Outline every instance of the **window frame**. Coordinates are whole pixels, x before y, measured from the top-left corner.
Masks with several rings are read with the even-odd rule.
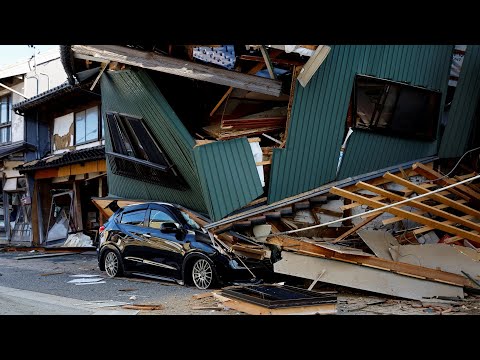
[[[100,105],[94,105],[96,106],[91,106],[82,110],[78,111],[74,111],[74,146],[82,145],[91,143],[103,140],[104,138],[104,133],[102,123],[103,118],[101,115]],[[96,139],[91,140],[87,140],[83,142],[77,142],[77,114],[84,112],[85,130],[85,139],[86,137],[86,116],[87,110],[93,109],[91,108],[96,108],[97,112],[97,132],[98,134]]]
[[[175,167],[175,164],[170,159],[157,139],[153,134],[148,124],[142,117],[113,111],[107,111],[104,113],[105,119],[105,127],[109,135],[111,151],[106,151],[107,159],[112,167],[112,173],[123,176],[152,183],[181,190],[187,190],[189,186]],[[134,128],[141,126],[139,134]],[[148,139],[142,141],[142,139],[148,135]],[[138,121],[136,125],[132,120]],[[144,137],[140,134],[144,132]]]
[[[179,219],[167,208],[163,206],[159,205],[151,205],[148,209],[146,218],[147,224],[146,228],[147,226],[149,229],[153,229],[159,231],[160,231],[160,228],[150,227],[150,220],[151,212],[154,211],[160,211],[168,215],[172,218],[173,222],[180,226],[183,226],[183,223],[179,221]]]
[[[147,208],[139,208],[135,209],[129,209],[129,211],[126,211],[122,213],[118,222],[119,222],[119,224],[126,226],[131,226],[146,227],[145,224],[145,223],[147,219],[147,213],[149,213],[149,212]],[[135,212],[139,212],[141,211],[145,212],[144,213],[142,224],[143,225],[133,224],[123,223],[122,221],[124,216]]]
[[[438,125],[440,120],[441,108],[441,102],[443,95],[441,91],[429,89],[425,87],[413,85],[405,82],[401,82],[369,75],[356,73],[354,79],[352,98],[352,102],[351,125],[353,129],[369,133],[383,135],[398,138],[431,142],[437,140]],[[359,79],[371,80],[381,82],[385,85],[392,85],[397,86],[399,90],[396,96],[392,114],[389,119],[389,128],[377,127],[381,115],[381,111],[376,122],[375,126],[372,126],[372,119],[371,117],[369,127],[357,126],[357,104],[359,88]],[[413,131],[399,131],[391,128],[393,119],[398,108],[398,101],[401,95],[402,89],[417,90],[437,97],[438,103],[436,107],[433,111],[432,117],[427,125],[430,131],[421,134],[417,134]],[[384,96],[382,92],[380,99]]]
[[[6,99],[7,109],[7,122],[3,123],[0,122],[0,133],[2,128],[7,128],[8,135],[7,136],[8,140],[4,142],[1,141],[1,135],[0,138],[0,145],[9,144],[12,142],[12,95],[10,94],[6,94],[8,95],[0,96],[0,105],[3,101],[3,99]],[[0,118],[1,116],[1,109],[0,111]]]

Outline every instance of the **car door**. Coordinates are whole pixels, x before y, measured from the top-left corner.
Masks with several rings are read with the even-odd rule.
[[[127,270],[145,272],[146,267],[143,261],[144,259],[144,238],[142,234],[149,230],[145,228],[148,205],[139,205],[126,208],[122,213],[117,222],[120,230],[119,234],[121,245],[123,248],[123,256]]]
[[[175,223],[180,228],[182,227],[181,223],[174,213],[164,206],[157,204],[150,204],[147,216],[147,225],[148,233],[143,234],[148,251],[145,251],[146,260],[150,266],[149,270],[157,274],[177,279],[181,278],[181,268],[185,252],[184,247],[184,240],[185,236],[182,230],[177,232],[167,233],[161,230],[162,223]]]

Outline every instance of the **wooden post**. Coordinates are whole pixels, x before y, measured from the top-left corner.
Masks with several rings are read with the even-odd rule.
[[[99,197],[103,197],[103,177],[99,177],[98,180],[99,181],[98,194]],[[102,212],[99,211],[99,225],[102,226],[104,222],[104,218]]]
[[[76,230],[78,231],[83,230],[82,212],[81,205],[80,181],[74,181],[73,187],[74,191],[74,213],[76,226]]]

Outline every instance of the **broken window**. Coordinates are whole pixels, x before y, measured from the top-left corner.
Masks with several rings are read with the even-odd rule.
[[[405,137],[430,141],[435,140],[440,107],[441,93],[420,87],[364,75],[356,75],[355,80],[353,103],[353,126],[358,129],[372,131],[386,135]]]
[[[0,143],[9,143],[11,140],[11,108],[12,104],[10,95],[6,96],[0,98]]]
[[[179,173],[173,166],[145,123],[142,118],[128,115],[111,112],[106,112],[107,126],[110,135],[112,150],[106,152],[112,172],[116,174],[136,179],[140,179],[168,187],[180,189],[186,189],[187,185]]]
[[[100,140],[103,136],[102,131],[102,127],[100,123],[100,119],[99,115],[98,106],[95,106],[88,109],[75,113],[75,144],[77,145],[94,141]]]

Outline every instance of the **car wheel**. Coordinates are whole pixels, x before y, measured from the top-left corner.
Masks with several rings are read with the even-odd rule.
[[[123,264],[120,256],[116,251],[112,250],[106,250],[106,252],[103,259],[104,259],[104,267],[107,274],[111,278],[123,275]]]
[[[202,289],[207,289],[213,285],[215,281],[215,276],[213,267],[210,262],[203,258],[199,258],[195,260],[192,269],[192,278],[194,283],[197,288]]]

